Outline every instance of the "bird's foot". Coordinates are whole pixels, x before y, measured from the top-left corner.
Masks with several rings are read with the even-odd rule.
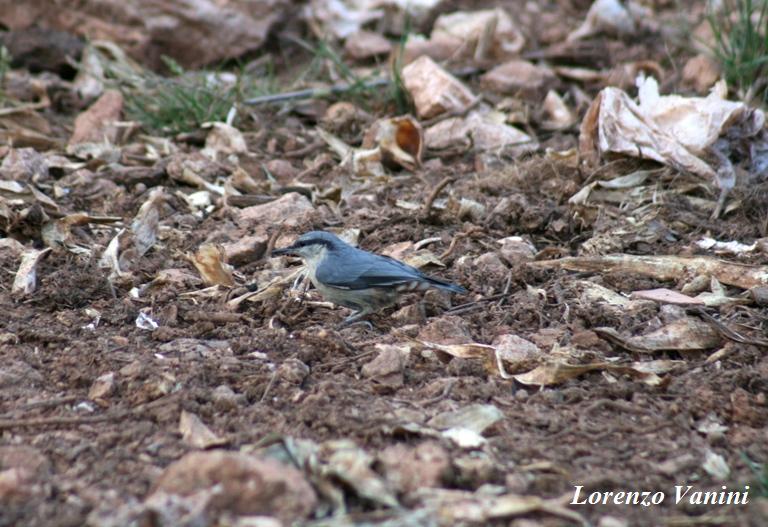
[[[371,322],[367,320],[362,319],[369,314],[365,312],[357,312],[348,317],[342,322],[339,325],[337,329],[341,329],[345,328],[350,327],[357,324],[365,324],[371,332],[374,328]]]

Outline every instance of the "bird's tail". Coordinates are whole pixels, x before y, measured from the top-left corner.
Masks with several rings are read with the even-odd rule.
[[[467,293],[468,291],[463,287],[443,280],[432,277],[424,277],[426,281],[429,285],[443,290],[450,291],[456,293]]]

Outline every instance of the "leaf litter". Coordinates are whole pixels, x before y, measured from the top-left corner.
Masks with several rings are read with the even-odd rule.
[[[57,40],[27,29],[30,15],[11,8],[0,14],[14,57],[6,66],[0,53],[0,259],[6,278],[0,297],[6,315],[0,323],[0,431],[0,521],[41,526],[65,517],[69,524],[103,526],[152,521],[159,525],[629,525],[669,518],[667,524],[696,523],[712,511],[734,526],[765,524],[765,497],[744,508],[572,506],[575,484],[595,489],[666,490],[690,481],[709,491],[750,481],[748,458],[768,463],[765,338],[768,289],[764,113],[734,98],[713,67],[673,35],[681,16],[694,25],[706,15],[698,6],[681,13],[668,2],[514,3],[462,12],[435,2],[306,2],[300,21],[274,25],[291,8],[284,2],[228,3],[194,0],[184,9],[172,1],[136,3],[130,15],[119,5],[107,22],[92,1],[74,11],[30,1],[31,14],[72,38]],[[471,293],[451,299],[437,292],[406,295],[395,308],[373,317],[374,327],[336,328],[347,312],[323,300],[294,260],[269,255],[312,229],[329,229],[351,242],[465,286]],[[239,71],[190,70],[234,58],[245,60]],[[17,45],[21,37],[60,53],[24,55]]]

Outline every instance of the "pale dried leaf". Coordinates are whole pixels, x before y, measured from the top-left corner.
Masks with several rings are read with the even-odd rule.
[[[183,441],[193,448],[204,449],[225,444],[229,441],[219,437],[214,433],[202,422],[198,416],[185,410],[182,410],[179,423],[179,433],[181,433]]]
[[[51,250],[50,247],[42,250],[31,249],[24,252],[21,262],[15,276],[11,291],[12,295],[19,297],[28,295],[35,291],[37,284],[37,266],[40,262]]]
[[[214,244],[202,244],[194,255],[187,256],[196,268],[207,285],[216,285],[233,286],[235,282],[232,273],[232,268],[224,262],[225,253],[224,249]]]

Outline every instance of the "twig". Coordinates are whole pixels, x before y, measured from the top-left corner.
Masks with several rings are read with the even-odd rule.
[[[272,252],[275,248],[276,242],[282,231],[283,224],[279,222],[275,230],[271,235],[268,241],[264,255],[264,258],[269,258]]]
[[[16,113],[21,112],[46,108],[51,105],[49,100],[45,100],[34,103],[32,103],[15,107],[11,107],[5,108],[0,109],[0,117],[2,117]]]
[[[5,414],[1,415],[0,418],[11,418],[14,413],[19,412],[26,412],[35,409],[51,408],[73,402],[80,398],[77,396],[72,395],[54,398],[45,400],[32,402]]]
[[[275,370],[275,371],[270,378],[269,382],[268,383],[260,400],[260,402],[264,402],[266,399],[271,389],[275,382],[278,372],[278,370]]]
[[[243,315],[237,313],[227,312],[199,312],[189,312],[184,314],[184,318],[191,321],[209,321],[221,324],[242,322],[243,318]]]
[[[430,194],[425,202],[423,210],[425,216],[429,214],[434,202],[438,196],[441,191],[448,185],[455,181],[455,177],[451,176],[448,176],[438,183],[437,185]]]
[[[85,424],[92,424],[109,421],[114,421],[123,419],[127,417],[136,417],[142,414],[146,411],[165,404],[179,398],[179,394],[172,394],[165,397],[128,410],[124,409],[102,415],[94,416],[68,417],[28,418],[0,420],[0,430],[12,429],[23,427],[52,426],[80,425]]]
[[[329,368],[331,369],[351,363],[355,362],[359,360],[375,354],[378,350],[372,350],[370,351],[364,352],[355,356],[337,361],[326,363],[319,365],[316,369],[319,371]]]
[[[272,104],[284,102],[296,99],[319,98],[326,97],[331,95],[342,94],[357,89],[369,89],[377,87],[386,86],[391,83],[390,79],[380,78],[365,82],[335,85],[325,88],[313,88],[284,93],[267,95],[256,97],[243,101],[243,104],[250,105]]]
[[[481,227],[475,226],[464,232],[460,232],[455,235],[446,251],[439,255],[439,259],[443,260],[449,256],[453,251],[461,239],[471,236],[479,232],[483,232],[485,230]]]
[[[313,88],[277,94],[273,94],[256,97],[242,101],[246,105],[253,105],[272,104],[284,102],[297,99],[318,98],[341,94],[358,89],[369,89],[379,87],[388,86],[396,82],[392,79],[388,78],[378,78],[365,81],[335,85],[324,88]],[[482,72],[481,68],[472,67],[450,72],[453,75],[459,77],[468,77]]]
[[[323,146],[323,142],[315,141],[301,148],[295,150],[289,151],[283,153],[283,157],[288,158],[297,158],[304,157],[310,154],[319,149]]]

